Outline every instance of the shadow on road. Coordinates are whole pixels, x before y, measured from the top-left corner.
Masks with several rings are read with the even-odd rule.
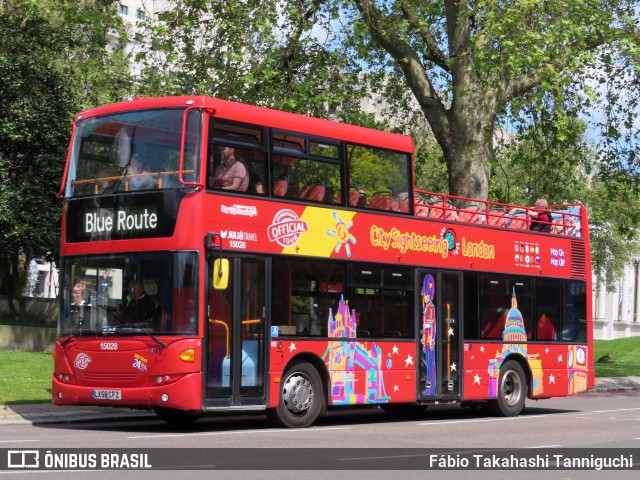
[[[119,418],[114,415],[105,414],[105,418],[98,418],[73,422],[39,424],[34,426],[38,428],[74,430],[168,433],[197,433],[271,429],[276,428],[269,422],[264,414],[227,414],[205,415],[193,424],[185,426],[170,425],[152,415]],[[446,406],[434,405],[421,414],[406,415],[390,414],[376,407],[346,407],[330,409],[328,416],[321,417],[314,423],[314,427],[328,427],[409,422],[449,422],[459,420],[468,420],[493,417],[480,414],[471,409],[458,406]],[[524,409],[521,416],[530,416],[574,413],[580,410],[571,409],[538,407],[533,403]]]

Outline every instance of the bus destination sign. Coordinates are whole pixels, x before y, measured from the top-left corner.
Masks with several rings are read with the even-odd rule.
[[[67,240],[71,242],[166,237],[173,235],[176,221],[177,209],[175,195],[172,202],[167,202],[164,195],[151,194],[131,196],[122,202],[116,197],[88,200],[84,199],[68,202]]]

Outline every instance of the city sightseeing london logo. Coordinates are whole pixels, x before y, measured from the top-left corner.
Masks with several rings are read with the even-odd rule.
[[[78,355],[75,360],[74,364],[77,368],[82,370],[86,369],[92,360],[90,356],[83,352],[83,353],[78,354]]]
[[[308,231],[307,223],[299,218],[297,214],[291,210],[287,209],[283,209],[275,215],[272,223],[268,228],[268,237],[271,242],[276,242],[283,247],[289,247],[297,243],[301,234]]]

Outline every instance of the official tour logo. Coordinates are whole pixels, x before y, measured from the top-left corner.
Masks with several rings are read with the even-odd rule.
[[[87,368],[90,363],[91,363],[92,359],[89,355],[83,352],[83,353],[78,354],[78,355],[75,360],[74,364],[76,368],[83,370]]]
[[[289,247],[297,243],[301,234],[308,231],[307,223],[299,218],[297,214],[291,210],[287,209],[283,209],[274,216],[273,222],[268,228],[268,237],[271,242],[276,242],[283,247]]]

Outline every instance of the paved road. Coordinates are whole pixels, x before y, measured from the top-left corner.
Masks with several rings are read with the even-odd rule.
[[[362,469],[381,467],[372,462],[393,462],[393,468],[407,468],[408,462],[416,462],[415,452],[406,449],[461,448],[465,453],[484,450],[503,452],[505,448],[532,449],[541,452],[550,452],[569,447],[577,447],[588,453],[598,448],[634,448],[637,463],[640,456],[640,377],[597,378],[595,390],[586,395],[528,403],[523,415],[513,419],[478,417],[459,407],[432,407],[419,417],[397,420],[374,408],[335,410],[328,417],[320,419],[313,428],[301,430],[273,429],[263,415],[204,418],[189,428],[176,429],[161,422],[151,413],[121,409],[94,407],[58,407],[48,404],[10,406],[0,410],[0,449],[50,449],[92,447],[97,449],[122,448],[137,452],[145,448],[174,450],[158,450],[171,465],[196,464],[208,465],[206,470],[189,470],[189,478],[253,479],[270,478],[281,480],[283,476],[293,475],[300,480],[335,476],[335,469],[348,469],[349,480],[373,480],[390,478],[390,471]],[[637,471],[533,471],[444,471],[402,470],[402,479],[445,479],[555,478],[560,479],[594,478],[621,479],[636,478]],[[55,471],[20,472],[18,478],[27,479],[86,477],[86,471]],[[176,473],[169,470],[126,471],[127,480],[135,478],[174,479]],[[176,458],[176,447],[211,452],[216,458]],[[122,472],[98,469],[90,472],[91,480],[121,478]],[[218,472],[228,462],[245,465],[260,464],[262,469]],[[15,471],[0,471],[0,480],[18,475]],[[332,472],[309,469],[319,462]],[[300,448],[318,447],[305,456]],[[278,470],[268,470],[269,460]],[[356,452],[346,449],[355,447],[365,449]],[[371,451],[381,459],[371,459]]]
[[[631,448],[636,452],[635,469],[640,467],[640,390],[619,392],[603,392],[528,403],[523,415],[510,419],[474,416],[469,410],[458,407],[433,407],[417,417],[397,421],[378,409],[336,410],[309,429],[293,430],[272,428],[263,416],[205,417],[189,428],[175,429],[151,417],[93,419],[89,421],[0,424],[0,448],[35,449],[93,447],[99,449],[124,448],[136,451],[145,448],[197,448],[212,449],[204,461],[213,470],[188,472],[189,478],[279,478],[293,474],[296,479],[317,478],[340,475],[355,479],[390,478],[389,472],[377,470],[365,472],[365,468],[377,468],[376,462],[389,462],[399,468],[415,460],[412,449],[458,448],[468,452],[490,451],[501,452],[511,448],[551,452],[566,448],[579,448],[588,455],[600,448],[620,449]],[[519,471],[515,474],[511,470],[494,472],[480,471],[401,471],[402,479],[460,478],[477,480],[481,478],[552,478],[556,479],[591,478],[636,478],[637,471]],[[350,470],[346,473],[305,470],[327,451],[335,453],[331,448],[343,450],[326,461],[331,470]],[[18,478],[82,478],[78,472],[47,472],[21,473]],[[151,472],[126,472],[127,478],[175,478],[176,472],[163,470]],[[259,465],[265,470],[227,472],[223,477],[215,469],[224,467],[227,461],[247,466]],[[91,471],[91,478],[121,478],[123,472]],[[166,450],[166,459],[179,468],[183,452]],[[270,457],[285,472],[267,470]],[[298,448],[315,447],[321,450],[308,453]],[[348,448],[361,448],[357,456]],[[279,447],[285,450],[268,450]]]

